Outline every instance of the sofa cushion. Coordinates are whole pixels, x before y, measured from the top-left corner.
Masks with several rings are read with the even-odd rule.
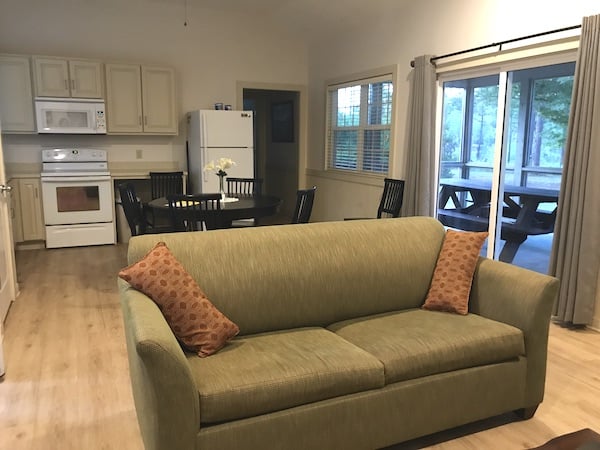
[[[216,352],[225,345],[228,340],[238,334],[239,330],[238,326],[232,322],[215,307],[181,264],[174,256],[164,242],[159,242],[141,259],[121,270],[118,275],[136,289],[142,292],[152,299],[159,307],[174,334],[187,349],[194,351],[201,357],[208,356]]]
[[[525,350],[523,333],[520,329],[473,314],[469,314],[464,316],[442,312],[413,309],[341,322],[331,325],[329,329],[353,344],[367,351],[384,364],[387,384],[460,369],[502,362],[524,355]]]
[[[291,330],[239,337],[231,341],[228,346],[209,358],[188,357],[189,365],[197,386],[200,399],[200,416],[202,424],[245,418],[344,395],[382,387],[384,383],[383,365],[376,358],[324,328],[303,328]]]
[[[423,308],[430,310],[453,312],[464,315],[468,313],[468,305],[473,277],[481,249],[488,234],[487,232],[467,232],[448,229],[438,258],[429,290]]]

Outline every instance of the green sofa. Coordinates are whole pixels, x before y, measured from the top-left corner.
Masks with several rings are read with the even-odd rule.
[[[240,334],[217,353],[205,358],[183,351],[153,300],[119,280],[133,392],[143,441],[147,450],[234,449],[376,449],[510,411],[528,419],[543,399],[550,314],[559,282],[554,278],[480,257],[473,282],[468,315],[421,310],[444,238],[444,227],[433,218],[409,218],[349,221],[140,236],[130,239],[128,253],[130,264],[140,259],[162,239],[220,310],[240,327]]]

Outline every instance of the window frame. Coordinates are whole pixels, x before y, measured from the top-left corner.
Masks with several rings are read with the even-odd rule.
[[[397,72],[398,65],[392,65],[356,74],[325,81],[325,135],[323,168],[325,172],[334,175],[341,175],[360,176],[370,178],[383,179],[393,172],[393,166],[395,150],[396,120],[397,97],[398,93]],[[368,124],[368,89],[361,89],[360,117],[359,126],[333,127],[334,118],[337,114],[337,105],[333,100],[332,92],[346,87],[367,85],[388,80],[392,85],[390,125]],[[389,145],[387,171],[383,172],[364,170],[362,164],[365,151],[364,144],[364,132],[370,130],[383,130],[389,130]],[[334,160],[333,133],[337,128],[349,131],[358,130],[356,168],[339,168],[332,165]]]

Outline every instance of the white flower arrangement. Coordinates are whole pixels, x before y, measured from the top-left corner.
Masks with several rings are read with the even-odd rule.
[[[214,170],[217,176],[222,177],[227,176],[226,170],[237,164],[230,158],[219,158],[216,163],[212,160],[204,166],[204,171],[212,171]]]

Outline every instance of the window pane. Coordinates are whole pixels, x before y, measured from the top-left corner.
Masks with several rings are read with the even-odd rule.
[[[368,87],[368,125],[376,125],[383,124],[387,125],[391,123],[391,113],[393,86],[391,82],[383,82],[379,83],[371,84]]]
[[[573,85],[574,63],[566,63],[509,72],[509,77],[512,82],[512,93],[509,108],[511,112],[509,119],[508,158],[507,168],[512,169],[505,174],[505,183],[511,185],[555,189],[559,189],[571,100],[571,93]],[[513,95],[518,88],[519,96]]]
[[[519,146],[522,146],[522,142],[519,141],[519,127],[522,122],[520,119],[522,111],[521,104],[521,82],[513,82],[511,91],[511,95],[509,109],[510,113],[507,118],[509,122],[509,135],[507,145],[506,165],[507,169],[514,169],[517,160],[516,155],[519,154]]]
[[[382,173],[388,173],[389,149],[389,130],[365,130],[364,137],[363,170]]]
[[[561,173],[556,174],[548,173],[532,172],[530,173],[526,173],[525,186],[538,188],[549,189],[560,189],[561,179]]]
[[[531,127],[532,133],[526,167],[537,167],[562,168],[562,164],[567,130],[573,81],[573,76],[560,77],[534,80],[533,85],[533,91]]]
[[[466,89],[459,87],[445,86],[443,93],[443,126],[441,142],[441,158],[442,162],[459,162],[461,159],[461,152],[463,137],[464,120],[465,112]],[[441,177],[444,178],[450,176],[449,170],[443,164]]]
[[[337,90],[337,102],[338,106],[337,113],[337,126],[341,127],[350,126],[358,126],[360,122],[360,100],[361,86],[349,86],[351,87],[342,88]]]
[[[492,175],[492,168],[470,167],[469,170],[469,174],[468,179],[473,180],[481,181],[490,182]]]
[[[470,150],[470,161],[492,165],[495,144],[498,92],[498,85],[493,86],[479,87],[473,88],[473,98],[471,120],[472,118]]]
[[[333,146],[334,150],[333,159],[333,167],[343,169],[357,169],[357,151],[358,131],[344,131],[338,130],[334,132],[334,141]]]

